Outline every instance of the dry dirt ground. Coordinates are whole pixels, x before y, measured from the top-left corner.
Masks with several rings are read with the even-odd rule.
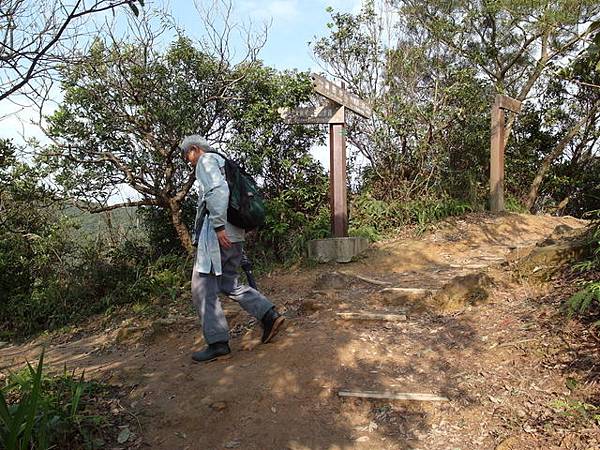
[[[550,286],[515,278],[510,261],[550,235],[559,224],[581,229],[585,224],[577,219],[509,214],[502,216],[479,214],[446,222],[424,236],[391,240],[372,246],[365,257],[349,264],[299,268],[270,274],[259,280],[260,287],[287,315],[287,326],[270,345],[257,345],[258,331],[246,314],[226,299],[226,311],[234,332],[232,358],[201,365],[191,363],[190,352],[203,346],[197,321],[188,311],[174,310],[170,317],[151,323],[133,318],[106,329],[48,336],[0,350],[0,365],[4,371],[36,358],[45,345],[50,367],[85,369],[87,375],[121,387],[123,394],[115,406],[131,417],[134,436],[120,447],[134,448],[207,450],[229,448],[265,450],[416,449],[600,449],[600,430],[595,421],[573,412],[568,406],[599,400],[597,346],[578,345],[567,336],[587,334],[584,327],[560,314]],[[478,274],[468,302],[444,303],[439,297],[419,299],[380,291],[385,288],[398,287],[438,290],[456,276]],[[378,400],[338,397],[339,390],[408,392],[441,395],[449,401]],[[361,311],[407,315],[403,321],[341,320],[336,313]]]

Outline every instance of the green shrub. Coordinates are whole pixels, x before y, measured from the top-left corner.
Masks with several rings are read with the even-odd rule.
[[[463,201],[447,197],[435,198],[427,198],[420,200],[401,201],[397,200],[377,200],[369,192],[352,197],[351,205],[350,228],[358,233],[361,229],[365,236],[371,239],[378,239],[401,227],[408,225],[417,225],[419,230],[423,230],[429,225],[450,216],[457,216],[476,210],[473,206]]]
[[[590,282],[585,285],[585,287],[570,297],[567,303],[569,314],[572,316],[576,314],[584,314],[591,310],[595,306],[600,306],[600,281],[595,282]]]
[[[39,449],[43,450],[53,448],[68,449],[85,448],[89,449],[100,448],[105,444],[101,437],[100,425],[105,421],[97,412],[88,410],[88,405],[98,408],[97,396],[109,396],[110,392],[107,388],[97,383],[84,381],[83,375],[76,377],[74,373],[64,371],[62,375],[48,377],[43,374],[43,352],[35,369],[30,364],[22,371],[10,374],[7,378],[4,386],[0,390],[0,448],[11,450]]]
[[[254,236],[249,236],[247,248],[250,256],[258,267],[258,271],[270,267],[275,263],[289,264],[297,261],[303,257],[308,240],[324,238],[330,236],[329,209],[325,207],[318,207],[313,213],[300,211],[293,209],[289,190],[276,198],[266,201],[266,219],[265,226]]]
[[[599,425],[600,425],[600,406],[576,400],[556,400],[549,405],[562,414],[571,417],[585,421],[585,422],[590,421]]]
[[[376,242],[382,238],[382,236],[375,227],[366,225],[367,226],[363,226],[356,228],[349,228],[349,236],[356,237],[360,237],[368,239],[371,242]]]
[[[527,208],[520,200],[509,193],[507,193],[505,201],[505,205],[506,211],[516,213],[527,213],[529,212]]]
[[[38,254],[33,252],[26,268],[30,281],[29,285],[5,295],[0,307],[1,338],[12,338],[30,335],[41,331],[54,329],[87,320],[94,314],[102,313],[123,305],[145,303],[167,304],[175,300],[189,277],[191,262],[186,256],[176,253],[156,257],[152,248],[142,241],[124,240],[113,242],[100,236],[70,243],[60,256],[61,264],[51,258],[47,263],[43,263],[46,253]],[[51,265],[56,270],[46,270],[45,264]]]

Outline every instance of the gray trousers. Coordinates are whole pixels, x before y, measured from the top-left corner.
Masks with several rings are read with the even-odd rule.
[[[222,275],[204,274],[193,270],[191,286],[192,292],[192,300],[200,317],[204,338],[207,344],[219,342],[229,341],[229,328],[218,296],[219,292],[225,294],[231,299],[239,303],[241,307],[251,315],[260,320],[274,305],[268,299],[255,289],[238,283],[239,275],[238,271],[241,263],[243,243],[233,243],[231,248],[220,250],[221,255]]]

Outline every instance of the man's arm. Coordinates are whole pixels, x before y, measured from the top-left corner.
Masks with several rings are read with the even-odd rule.
[[[206,212],[206,206],[203,200],[203,194],[199,193],[198,197],[196,215],[195,217],[192,235],[192,245],[197,246],[201,230]]]
[[[225,225],[227,221],[227,211],[229,199],[229,190],[226,179],[220,168],[217,160],[218,156],[208,153],[201,157],[198,161],[196,169],[196,175],[202,184],[204,191],[204,198],[209,217],[216,232],[220,243],[224,248],[229,248],[231,244],[225,232]]]

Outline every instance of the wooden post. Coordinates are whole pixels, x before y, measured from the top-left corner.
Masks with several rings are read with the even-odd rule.
[[[329,124],[329,131],[330,157],[330,198],[332,231],[333,237],[346,237],[348,232],[347,190],[346,181],[346,147],[345,126],[342,122],[341,124]]]
[[[492,212],[499,212],[504,211],[504,125],[505,115],[497,96],[491,112],[491,143],[490,166],[490,208]]]
[[[329,124],[330,170],[330,191],[331,225],[333,237],[348,237],[348,221],[346,155],[345,113],[347,109],[364,118],[372,117],[372,111],[368,104],[355,95],[345,90],[345,84],[341,83],[340,87],[318,74],[312,74],[313,87],[315,92],[329,101],[327,105],[316,107],[297,108],[293,110],[282,108],[279,111],[286,123],[320,124],[324,123]]]
[[[521,111],[522,102],[504,95],[497,94],[491,112],[491,143],[490,166],[490,210],[493,212],[501,212],[505,210],[504,199],[504,177],[505,155],[505,110],[511,111],[512,113],[517,114]]]

